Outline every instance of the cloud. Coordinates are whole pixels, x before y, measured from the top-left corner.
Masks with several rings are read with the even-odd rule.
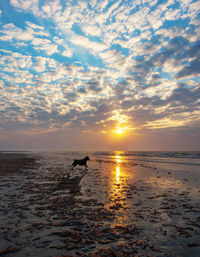
[[[85,26],[83,27],[83,31],[87,34],[89,34],[93,36],[100,36],[101,34],[102,33],[100,28],[94,25],[93,26],[91,25],[87,26]]]
[[[44,17],[52,18],[53,17],[58,14],[59,14],[62,9],[62,5],[61,7],[60,2],[59,0],[53,0],[46,2],[46,4],[45,4],[41,7],[43,14]]]
[[[93,54],[95,54],[104,50],[108,48],[107,47],[106,45],[95,41],[91,41],[87,38],[83,36],[77,34],[73,34],[70,41],[71,41],[72,44],[80,46],[88,49],[92,51]]]
[[[103,1],[51,1],[11,0],[10,4],[15,8],[10,8],[14,15],[22,15],[20,22],[11,17],[7,25],[5,21],[2,25],[0,38],[2,42],[0,63],[2,108],[3,112],[1,126],[7,129],[8,127],[39,131],[40,126],[44,131],[55,130],[61,130],[78,126],[87,130],[104,130],[116,125],[117,121],[112,119],[113,115],[116,111],[136,126],[138,130],[173,128],[173,123],[175,128],[193,125],[189,113],[195,113],[192,117],[196,119],[198,115],[199,93],[198,89],[199,61],[199,34],[197,1],[182,1],[178,3],[172,0],[168,1]],[[1,15],[5,15],[3,9]],[[179,81],[185,81],[181,85]],[[26,17],[27,13],[32,14]]]
[[[36,64],[34,66],[34,70],[38,72],[41,72],[46,71],[46,58],[38,56],[36,57],[35,58]]]
[[[176,9],[173,9],[172,8],[168,9],[165,13],[165,15],[164,15],[166,20],[176,20],[180,18],[181,18],[181,14],[180,10]]]
[[[29,11],[33,12],[36,16],[39,11],[38,7],[39,1],[40,0],[10,0],[11,5],[12,5],[16,8],[21,9],[19,10]]]
[[[178,78],[178,79],[188,77],[186,78],[191,78],[195,76],[200,74],[200,68],[199,70],[200,64],[200,60],[198,59],[194,59],[196,60],[191,61],[188,66],[185,67],[176,74],[175,77]]]
[[[3,26],[3,30],[0,31],[5,35],[0,36],[0,40],[7,41],[12,41],[14,39],[18,41],[29,41],[33,39],[33,35],[29,32],[31,31],[25,31],[15,26],[15,25],[11,23]]]
[[[69,58],[73,56],[73,52],[69,49],[67,49],[63,51],[62,54],[64,56],[68,57]]]
[[[98,81],[90,81],[86,83],[89,85],[88,89],[96,93],[98,93],[102,91],[102,88],[100,86]]]
[[[48,37],[50,36],[48,32],[44,31],[44,27],[38,25],[27,21],[26,23],[27,25],[27,29],[31,34],[41,36],[41,37],[43,36]]]
[[[196,87],[194,88],[190,88],[186,85],[182,84],[180,84],[177,88],[173,90],[173,92],[169,98],[168,100],[175,103],[179,102],[181,104],[188,107],[192,105],[198,104],[198,102],[200,98],[200,88]]]
[[[115,50],[110,50],[106,51],[99,53],[99,55],[104,63],[105,63],[107,67],[121,69],[125,62],[126,62],[125,58],[126,59],[124,55],[122,55],[119,51]]]
[[[147,87],[147,89],[144,89],[144,94],[147,94],[148,97],[152,97],[156,96],[163,100],[167,99],[171,95],[173,91],[177,86],[176,82],[170,81],[171,80],[161,79],[158,85],[157,86],[155,82],[152,86]]]
[[[47,55],[51,55],[58,52],[57,45],[53,44],[52,43],[49,39],[37,38],[36,37],[32,40],[32,44],[35,49],[39,51],[45,51]]]

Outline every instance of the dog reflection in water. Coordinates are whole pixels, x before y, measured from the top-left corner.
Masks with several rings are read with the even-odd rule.
[[[78,165],[82,166],[86,166],[85,167],[86,172],[88,168],[87,164],[87,160],[88,162],[90,159],[87,155],[85,158],[81,160],[77,160],[75,159],[70,167],[70,170],[73,170],[75,166],[76,167]]]

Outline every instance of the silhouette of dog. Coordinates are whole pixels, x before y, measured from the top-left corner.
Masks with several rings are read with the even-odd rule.
[[[75,159],[70,167],[70,170],[73,170],[75,166],[80,165],[81,166],[85,166],[85,168],[86,172],[88,167],[87,165],[87,161],[91,160],[90,159],[87,155],[85,158],[81,160],[77,160]]]

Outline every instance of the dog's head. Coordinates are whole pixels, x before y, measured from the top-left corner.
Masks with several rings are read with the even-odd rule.
[[[90,159],[87,155],[85,158],[86,161],[89,161]]]

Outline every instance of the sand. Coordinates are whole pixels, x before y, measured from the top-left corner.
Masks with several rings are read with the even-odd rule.
[[[74,158],[84,156],[84,153],[0,153],[0,256],[14,256],[18,257],[29,256],[33,257],[84,256],[166,256],[199,257],[200,247],[200,171],[198,165],[174,164],[169,161],[165,163],[137,158],[129,160],[116,155],[113,159],[99,158],[90,154],[91,160],[88,164],[89,168],[87,172],[82,167],[78,167],[70,174],[68,169]]]

